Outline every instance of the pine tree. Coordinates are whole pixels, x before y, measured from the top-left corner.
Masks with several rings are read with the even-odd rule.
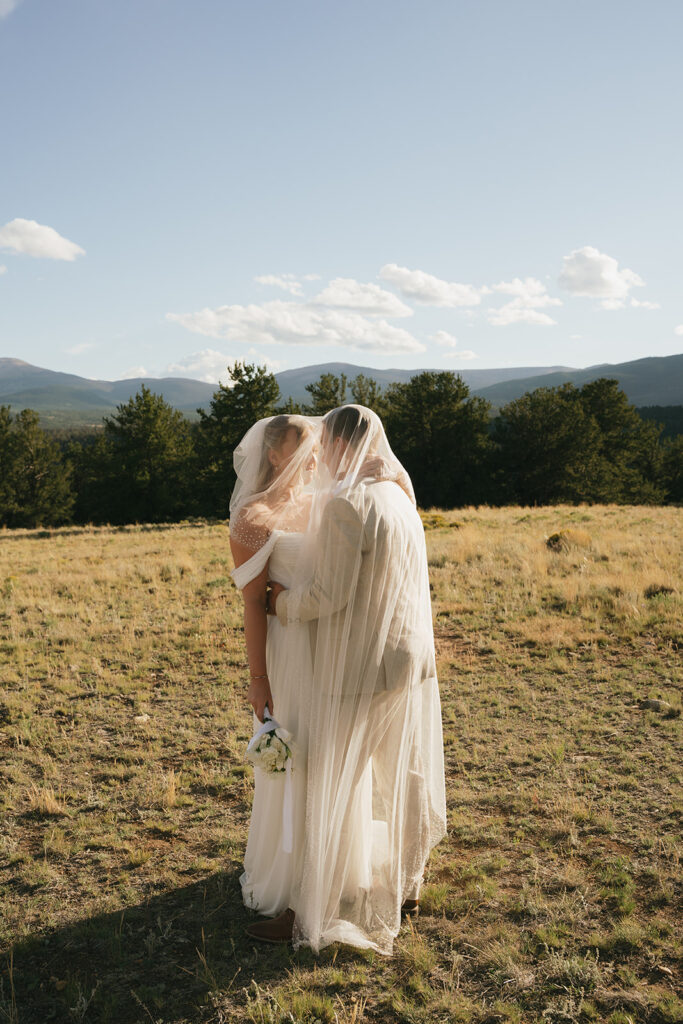
[[[347,400],[347,376],[343,373],[338,377],[331,373],[324,373],[315,381],[307,384],[305,389],[311,396],[311,401],[302,408],[307,415],[323,416],[328,412],[345,404]]]
[[[33,527],[41,525],[58,525],[70,521],[74,500],[70,479],[70,471],[62,457],[59,447],[40,426],[38,413],[30,409],[22,410],[12,419],[10,407],[0,407],[0,524],[12,527]]]
[[[358,374],[350,383],[350,390],[354,403],[371,409],[382,417],[386,414],[386,401],[382,390],[378,383],[372,378],[367,377],[363,374]]]
[[[194,456],[190,424],[182,414],[143,384],[138,392],[126,403],[119,405],[114,416],[105,418],[103,434],[76,459],[75,473],[79,484],[78,517],[115,523],[175,521],[194,510],[193,480],[194,470]]]
[[[494,481],[500,503],[510,502],[529,505],[592,500],[600,450],[600,429],[594,418],[584,407],[579,390],[568,383],[554,388],[541,387],[525,394],[501,408],[494,425],[493,436],[496,446]]]
[[[642,504],[662,501],[665,492],[659,482],[662,466],[662,452],[660,437],[663,427],[651,421],[643,420],[615,379],[601,378],[581,386],[580,400],[587,413],[593,418],[600,431],[600,441],[594,469],[590,500],[608,502]]]
[[[488,433],[490,403],[476,396],[470,396],[468,387],[460,377],[451,372],[424,372],[411,378],[410,382],[391,384],[385,392],[387,433],[392,448],[411,476],[419,503],[424,506],[454,507],[484,501],[487,487],[487,462],[490,445]]]

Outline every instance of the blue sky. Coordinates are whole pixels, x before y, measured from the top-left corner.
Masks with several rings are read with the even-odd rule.
[[[0,0],[0,297],[0,354],[94,378],[174,374],[216,381],[229,360],[242,357],[281,369],[334,360],[373,366],[471,368],[615,362],[683,351],[682,62],[683,4],[675,0],[571,0],[242,0]]]

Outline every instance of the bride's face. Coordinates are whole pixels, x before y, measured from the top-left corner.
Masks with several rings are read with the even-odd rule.
[[[295,459],[301,458],[304,454],[303,452],[296,456],[301,445],[309,451],[308,457],[301,461],[300,466],[291,481],[286,482],[293,484],[297,482],[294,477],[300,474],[301,482],[305,484],[310,482],[316,469],[317,463],[317,446],[312,445],[312,439],[309,432],[300,438],[296,429],[292,427],[288,431],[279,448],[270,452],[270,461],[273,466],[275,479],[282,476]]]
[[[280,476],[286,467],[291,461],[299,446],[299,440],[297,432],[294,427],[290,427],[278,449],[271,449],[269,455],[270,461],[273,468],[275,477]]]

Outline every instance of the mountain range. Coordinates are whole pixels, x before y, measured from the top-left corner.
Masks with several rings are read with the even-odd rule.
[[[98,424],[104,415],[111,415],[119,404],[124,403],[145,384],[186,415],[194,416],[198,407],[207,408],[217,385],[186,378],[136,378],[114,381],[92,380],[72,374],[40,368],[15,358],[0,358],[0,405],[10,405],[15,413],[25,408],[35,408],[45,426],[70,426]],[[638,406],[660,406],[683,405],[683,354],[664,357],[652,357],[616,364],[600,364],[582,369],[560,366],[456,370],[473,393],[486,398],[496,408],[539,386],[554,386],[567,382],[578,386],[604,376],[617,379],[631,402]],[[377,381],[380,386],[406,381],[423,370],[379,369],[332,361],[276,373],[283,400],[305,401],[308,397],[305,387],[324,373],[343,374],[350,380],[360,373]]]

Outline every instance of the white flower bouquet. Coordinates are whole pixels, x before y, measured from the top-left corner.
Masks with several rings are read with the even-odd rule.
[[[291,733],[280,725],[270,714],[267,708],[264,714],[264,723],[257,731],[247,746],[246,756],[251,763],[268,774],[284,773],[291,768],[291,761],[293,757],[293,746]]]
[[[284,773],[284,785],[282,811],[282,834],[281,845],[284,852],[291,853],[293,848],[293,812],[292,767],[294,748],[292,735],[275,720],[266,708],[264,715],[264,723],[256,732],[247,746],[246,757],[253,765],[272,777]]]

